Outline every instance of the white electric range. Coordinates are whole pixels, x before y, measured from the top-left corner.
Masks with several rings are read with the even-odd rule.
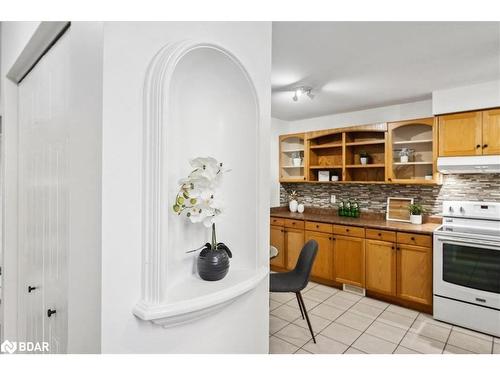
[[[482,202],[444,201],[443,206],[443,225],[436,229],[434,233],[433,274],[433,292],[434,318],[440,320],[500,337],[500,203]]]

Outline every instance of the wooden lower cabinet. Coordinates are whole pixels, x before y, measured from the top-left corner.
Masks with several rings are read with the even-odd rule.
[[[312,231],[305,231],[305,242],[311,240],[315,240],[318,244],[318,251],[311,273],[312,276],[328,280],[334,280],[334,262],[333,241],[332,234]]]
[[[397,294],[399,298],[427,305],[432,305],[432,248],[426,247],[402,244],[397,244]]]
[[[365,262],[366,266],[366,289],[381,293],[388,295],[395,296],[397,292],[396,261],[396,247],[395,243],[376,240],[366,240]]]
[[[270,265],[276,267],[281,268],[285,268],[286,264],[285,249],[285,235],[283,226],[279,226],[271,225],[270,228],[270,245],[276,247],[278,251],[278,255],[274,258],[270,260]]]
[[[335,281],[361,287],[365,286],[365,238],[360,238],[336,235],[334,238],[334,269]]]
[[[285,236],[284,238],[286,250],[286,267],[289,271],[295,268],[298,257],[302,248],[304,244],[304,229],[299,229],[285,228]]]

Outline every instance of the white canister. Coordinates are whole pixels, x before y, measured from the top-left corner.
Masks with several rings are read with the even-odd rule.
[[[416,224],[418,225],[422,224],[422,215],[410,215],[410,221],[412,224]]]
[[[297,208],[297,212],[299,213],[303,213],[305,209],[304,205],[302,204],[298,204]]]
[[[368,158],[366,157],[360,157],[360,162],[363,166],[364,165],[368,164]]]
[[[403,163],[408,163],[409,157],[408,159],[408,155],[404,155],[400,156],[400,162]]]
[[[292,165],[296,167],[297,167],[301,166],[302,162],[302,159],[300,158],[293,158],[292,161]]]
[[[289,203],[289,210],[292,212],[297,212],[298,206],[298,202],[295,200],[291,200]]]

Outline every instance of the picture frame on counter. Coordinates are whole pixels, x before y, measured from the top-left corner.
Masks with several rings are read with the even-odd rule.
[[[410,217],[409,206],[414,203],[414,198],[392,197],[387,197],[387,203],[386,220],[405,222],[411,222]]]
[[[330,172],[327,170],[319,170],[318,173],[318,181],[322,182],[326,182],[330,181]]]

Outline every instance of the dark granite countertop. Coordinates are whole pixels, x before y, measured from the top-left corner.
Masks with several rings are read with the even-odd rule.
[[[430,234],[441,225],[441,217],[424,217],[424,224],[418,225],[404,222],[390,221],[386,220],[384,214],[368,213],[362,213],[359,218],[342,217],[337,215],[336,210],[330,209],[324,209],[312,207],[306,207],[305,212],[301,214],[299,213],[293,213],[289,211],[288,207],[272,207],[270,211],[270,216],[297,220],[314,221],[332,224],[347,225],[357,226],[367,228],[372,228],[426,234]]]

